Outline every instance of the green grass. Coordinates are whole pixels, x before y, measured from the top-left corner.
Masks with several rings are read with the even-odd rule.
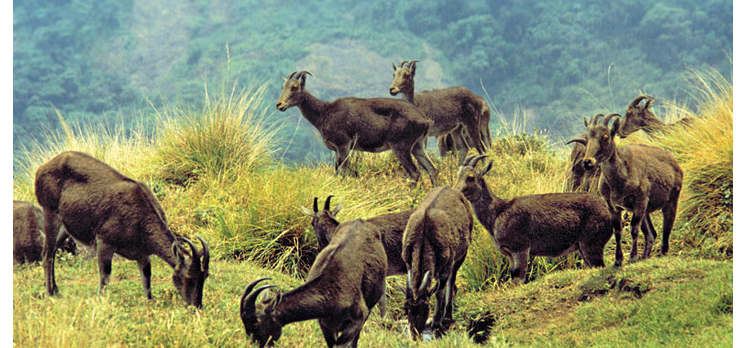
[[[431,186],[424,172],[418,185],[410,183],[392,153],[353,153],[351,159],[356,175],[336,176],[331,165],[285,165],[277,161],[271,147],[277,129],[267,127],[267,110],[259,103],[264,87],[240,91],[221,89],[218,96],[204,95],[205,107],[198,111],[177,106],[158,111],[162,117],[155,134],[140,130],[107,129],[75,124],[26,149],[26,156],[14,159],[14,198],[35,202],[33,180],[36,168],[63,150],[87,151],[132,178],[146,182],[152,188],[166,212],[169,227],[178,235],[202,235],[212,248],[211,276],[205,286],[205,310],[185,309],[170,280],[170,269],[158,259],[154,263],[154,301],[144,300],[136,264],[122,260],[115,262],[112,284],[104,295],[98,297],[96,262],[80,257],[60,259],[56,273],[62,296],[46,297],[41,266],[14,266],[14,341],[20,347],[91,347],[160,346],[223,347],[248,346],[238,314],[238,299],[248,281],[267,275],[285,290],[301,284],[317,252],[310,219],[298,207],[311,207],[313,198],[334,194],[333,204],[344,203],[338,218],[343,221],[417,207]],[[701,94],[697,126],[652,140],[639,133],[623,142],[652,142],[673,151],[685,173],[685,184],[668,257],[661,257],[657,247],[652,258],[620,269],[585,270],[578,253],[558,258],[532,257],[525,284],[516,286],[509,282],[508,264],[485,231],[476,221],[472,246],[458,276],[457,327],[444,339],[423,344],[430,347],[473,346],[463,328],[470,318],[496,317],[489,346],[690,346],[697,340],[726,344],[732,340],[733,179],[731,86],[711,75],[697,74]],[[494,165],[486,178],[493,192],[500,197],[567,191],[568,148],[540,134],[529,134],[504,127],[497,135],[488,154]],[[388,279],[389,315],[386,319],[373,315],[363,331],[360,347],[406,347],[415,345],[401,334],[404,278],[392,277]],[[315,321],[286,326],[279,346],[321,347],[324,343]],[[440,186],[454,184],[458,158],[429,155],[437,168]],[[664,116],[670,118],[691,114],[689,109],[671,104]],[[604,253],[607,265],[612,265],[616,243],[610,240]],[[630,239],[626,233],[621,247],[628,253]]]

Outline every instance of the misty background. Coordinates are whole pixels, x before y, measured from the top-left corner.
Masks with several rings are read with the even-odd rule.
[[[283,77],[296,70],[307,70],[314,75],[307,80],[307,89],[323,101],[347,96],[370,97],[391,97],[387,91],[392,79],[391,63],[417,59],[416,91],[461,85],[484,97],[499,113],[491,118],[491,126],[494,136],[502,121],[526,124],[526,128],[566,138],[580,132],[583,117],[598,112],[623,112],[631,100],[642,92],[658,99],[684,103],[689,99],[688,71],[710,66],[731,78],[733,37],[733,4],[731,0],[614,0],[542,1],[520,0],[371,1],[329,0],[323,1],[139,0],[26,0],[13,2],[13,154],[47,130],[61,127],[55,109],[59,110],[67,122],[128,126],[141,122],[149,122],[160,108],[173,105],[201,108],[206,88],[213,94],[225,86],[250,89],[264,85],[269,125],[282,127],[277,134],[287,151],[280,153],[288,163],[323,160],[330,154],[296,107],[282,113],[274,109]]]

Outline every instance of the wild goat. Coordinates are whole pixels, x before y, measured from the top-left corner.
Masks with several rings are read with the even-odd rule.
[[[658,119],[654,113],[650,109],[654,103],[655,99],[650,96],[637,96],[630,104],[620,124],[618,134],[622,139],[633,133],[641,129],[649,135],[653,136],[657,132],[665,132],[680,126],[686,127],[692,125],[693,119],[688,117],[683,118],[671,124],[667,124]],[[644,104],[640,105],[643,100],[647,100]]]
[[[100,281],[100,293],[106,287],[111,274],[112,256],[116,253],[130,260],[136,260],[139,267],[145,296],[151,300],[151,270],[150,255],[157,255],[174,269],[173,282],[186,304],[201,308],[203,286],[208,273],[210,259],[208,245],[199,237],[204,252],[199,254],[195,245],[185,237],[176,238],[168,227],[163,209],[149,188],[144,183],[130,179],[106,164],[85,153],[69,151],[60,154],[38,168],[35,183],[35,194],[44,211],[44,230],[46,238],[43,254],[46,291],[51,296],[58,292],[54,272],[55,239],[62,224],[73,238],[86,245],[94,246],[98,258]],[[189,244],[191,255],[180,245],[182,241]]]
[[[278,110],[283,111],[296,105],[303,115],[319,132],[326,147],[335,152],[337,156],[335,168],[338,173],[342,173],[344,167],[348,167],[348,156],[351,150],[371,152],[382,152],[390,149],[396,156],[413,181],[418,181],[420,175],[412,159],[412,155],[431,178],[432,185],[436,186],[436,174],[433,165],[425,152],[425,138],[432,122],[421,114],[418,109],[409,103],[388,98],[339,98],[332,102],[320,101],[305,89],[307,71],[293,72],[284,82],[281,95],[276,105]]]
[[[393,64],[394,78],[389,90],[391,95],[403,94],[403,99],[417,106],[423,114],[434,121],[427,135],[437,137],[440,142],[443,135],[450,134],[454,145],[459,151],[461,161],[465,158],[468,151],[463,134],[464,128],[471,139],[470,145],[474,146],[481,155],[486,152],[486,146],[490,146],[488,123],[490,118],[490,110],[483,98],[476,95],[464,87],[453,87],[436,90],[418,92],[415,97],[414,86],[414,79],[416,71],[416,60],[409,62],[404,61],[397,67]],[[483,143],[483,139],[487,139],[487,143]]]
[[[575,141],[570,157],[571,169],[570,182],[572,191],[576,192],[581,190],[589,193],[592,187],[594,191],[597,186],[600,176],[600,169],[596,167],[588,171],[582,164],[582,160],[584,156],[585,146],[581,143]],[[584,124],[587,129],[589,123],[588,118],[584,118]],[[597,114],[592,117],[594,118],[603,118],[603,114]],[[579,136],[586,137],[586,131]],[[567,145],[572,142],[571,140]]]
[[[45,237],[43,231],[43,213],[41,209],[29,202],[13,200],[13,253],[14,263],[21,264],[41,261]],[[56,237],[56,241],[57,248],[68,252],[74,255],[76,254],[76,244],[68,235],[62,227]]]
[[[669,248],[669,236],[675,220],[678,199],[682,188],[683,172],[673,155],[666,150],[656,147],[634,144],[618,149],[615,140],[621,123],[618,119],[609,127],[608,122],[620,114],[610,114],[606,122],[590,124],[585,139],[573,139],[586,147],[583,164],[587,170],[600,166],[601,172],[600,192],[609,204],[611,211],[618,215],[617,206],[633,214],[630,224],[633,241],[630,256],[630,262],[637,261],[637,242],[640,224],[645,236],[645,247],[642,258],[651,256],[652,246],[657,235],[649,214],[660,209],[663,213],[663,237],[661,247],[662,254],[666,255]]]
[[[458,172],[455,186],[472,204],[476,217],[487,230],[499,250],[509,259],[512,278],[516,281],[524,281],[529,255],[538,256],[558,257],[579,250],[587,267],[604,267],[603,255],[605,246],[613,234],[619,246],[621,237],[620,219],[612,215],[604,199],[592,193],[558,193],[527,195],[503,200],[492,193],[484,177],[492,169],[492,160],[483,170],[477,171],[475,167],[478,161],[486,156],[477,156],[466,159]],[[621,248],[617,247],[615,266],[621,265],[623,258]]]
[[[282,327],[290,323],[317,318],[328,347],[347,345],[356,348],[361,330],[371,311],[383,294],[385,286],[386,264],[386,257],[378,228],[372,224],[359,219],[340,224],[330,244],[318,254],[308,274],[306,283],[285,293],[273,295],[269,290],[258,304],[256,300],[260,293],[274,285],[267,285],[254,289],[257,284],[269,278],[257,279],[247,286],[240,300],[240,315],[247,334],[262,347],[272,344],[281,337]]]
[[[429,298],[436,292],[436,304],[431,329],[436,337],[442,336],[452,323],[453,303],[457,290],[456,283],[457,273],[465,259],[472,236],[474,218],[470,204],[460,192],[448,186],[432,189],[410,217],[403,236],[403,247],[402,256],[407,268],[407,281],[405,306],[412,338],[416,340],[420,338],[424,330],[429,313]],[[435,285],[428,289],[432,278],[436,279]]]
[[[364,221],[374,224],[380,230],[382,237],[382,241],[387,258],[387,276],[402,275],[407,273],[406,265],[401,255],[402,251],[402,240],[407,222],[414,209],[399,212],[383,214]],[[318,206],[317,197],[314,198],[313,211],[302,206],[301,210],[313,219],[312,224],[318,242],[319,252],[328,246],[336,231],[340,224],[335,218],[338,213],[342,208],[342,203],[332,210],[330,208],[330,201],[333,196],[329,195],[325,201],[322,210],[318,210]],[[379,309],[382,317],[386,316],[386,300],[385,293],[379,302]]]

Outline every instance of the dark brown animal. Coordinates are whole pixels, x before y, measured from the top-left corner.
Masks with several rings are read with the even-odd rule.
[[[492,169],[492,161],[482,170],[475,170],[476,163],[485,156],[477,156],[466,160],[459,170],[455,186],[472,204],[476,217],[489,233],[501,253],[509,258],[512,278],[516,281],[524,280],[529,256],[539,256],[558,257],[578,250],[587,267],[604,267],[603,255],[605,246],[613,234],[619,246],[621,237],[620,220],[612,215],[604,199],[592,193],[556,193],[521,196],[509,199],[501,199],[491,192],[483,176]],[[623,258],[621,248],[617,247],[615,266],[621,265]]]
[[[85,153],[71,151],[62,153],[40,166],[36,173],[35,192],[38,202],[44,210],[44,231],[46,238],[43,254],[46,291],[51,296],[58,292],[54,274],[55,239],[62,224],[73,238],[86,245],[94,246],[98,259],[101,292],[110,280],[112,256],[116,253],[128,259],[137,261],[141,273],[144,295],[151,300],[151,270],[150,255],[157,255],[174,269],[173,282],[186,304],[201,308],[203,285],[209,273],[209,252],[207,244],[200,238],[203,248],[201,255],[194,244],[184,237],[176,238],[167,225],[164,211],[150,189],[144,183],[130,179],[106,164]],[[181,241],[187,242],[191,250],[190,254],[181,245]]]
[[[667,254],[669,247],[669,238],[675,219],[678,200],[682,186],[683,172],[673,155],[666,150],[656,147],[634,144],[618,149],[614,138],[619,133],[620,121],[616,120],[609,128],[608,122],[591,124],[588,129],[586,139],[575,139],[586,146],[583,164],[587,170],[600,165],[601,173],[600,192],[607,201],[613,213],[619,215],[617,207],[632,213],[630,224],[633,241],[630,256],[630,262],[637,261],[637,242],[640,225],[645,236],[645,247],[642,258],[650,257],[654,241],[657,235],[649,214],[657,210],[663,211],[663,236],[661,251],[663,255]],[[610,114],[608,119],[621,116],[617,114]]]
[[[620,124],[618,134],[622,139],[639,130],[645,131],[648,135],[653,136],[659,132],[663,133],[679,127],[687,127],[692,125],[694,119],[687,117],[681,119],[671,124],[667,124],[660,120],[650,109],[654,103],[655,99],[651,96],[639,96],[630,103]],[[645,104],[641,104],[644,100]]]
[[[453,321],[453,301],[457,292],[456,279],[457,273],[465,259],[472,236],[474,220],[471,205],[460,192],[448,186],[432,189],[411,215],[404,230],[402,257],[407,267],[407,279],[405,308],[412,338],[416,340],[420,338],[429,315],[429,301],[434,292],[436,296],[435,312],[430,327],[436,337],[442,336]],[[435,286],[429,288],[432,279],[436,280]]]
[[[575,141],[570,156],[570,167],[571,171],[569,181],[572,191],[575,192],[582,191],[587,192],[591,192],[591,189],[596,192],[600,176],[600,169],[597,167],[587,171],[582,164],[582,160],[584,156],[585,146],[581,143]],[[595,114],[592,119],[599,119],[603,118],[603,114]],[[589,123],[588,118],[584,118],[584,124],[587,129]],[[582,137],[586,137],[586,132],[579,136]],[[567,145],[572,142],[571,140]]]
[[[402,275],[407,273],[406,265],[401,255],[402,251],[402,241],[405,227],[410,216],[414,211],[414,209],[404,211],[384,214],[364,220],[373,224],[380,230],[383,244],[387,259],[387,276]],[[322,211],[318,209],[317,197],[314,198],[313,211],[302,206],[301,210],[306,214],[312,218],[312,224],[318,243],[319,252],[329,245],[340,223],[335,217],[342,208],[342,203],[332,210],[330,208],[330,201],[333,196],[329,195],[325,200]],[[384,294],[379,303],[379,308],[381,316],[385,316],[387,312],[386,307],[386,299]]]
[[[454,87],[428,91],[414,92],[414,79],[416,71],[416,60],[409,62],[404,61],[397,67],[393,64],[394,78],[389,90],[391,95],[403,94],[403,99],[417,106],[423,114],[434,121],[427,135],[437,137],[439,141],[443,143],[442,136],[450,134],[454,146],[459,152],[461,162],[466,157],[468,150],[467,143],[475,147],[479,153],[483,154],[490,145],[489,123],[490,117],[490,110],[483,98],[462,87]],[[465,129],[470,141],[466,141],[464,137]]]
[[[412,156],[428,174],[433,185],[436,185],[436,175],[434,167],[425,152],[425,138],[432,122],[421,114],[418,109],[408,102],[387,98],[339,98],[332,102],[320,101],[305,89],[307,71],[292,73],[284,82],[281,95],[276,105],[280,112],[295,106],[299,108],[303,117],[309,121],[319,131],[326,148],[336,152],[336,172],[341,173],[348,165],[348,156],[351,150],[370,152],[380,152],[391,150],[397,158],[412,180],[416,182],[420,175],[413,161]]]
[[[43,231],[43,213],[41,209],[29,202],[13,200],[13,253],[14,263],[21,264],[41,261],[45,238]],[[68,235],[63,228],[56,237],[56,248],[76,255],[76,244]]]
[[[282,327],[293,322],[317,319],[328,347],[349,345],[356,348],[361,330],[373,307],[383,295],[387,263],[380,232],[376,226],[359,219],[340,224],[330,244],[318,254],[307,277],[306,283],[285,293],[274,295],[271,291],[267,291],[258,303],[257,298],[261,293],[274,285],[267,285],[254,289],[256,285],[267,278],[255,280],[247,286],[241,298],[240,307],[240,316],[247,334],[262,347],[272,344],[281,337]]]

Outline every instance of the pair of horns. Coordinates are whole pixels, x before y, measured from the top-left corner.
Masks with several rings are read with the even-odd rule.
[[[473,156],[467,157],[463,163],[462,162],[462,166],[469,166],[474,168],[478,162],[479,161],[484,158],[487,158],[487,155],[476,155],[478,156]]]
[[[199,265],[201,264],[200,270],[202,274],[207,274],[209,267],[209,260],[210,258],[209,249],[206,242],[199,236],[195,236],[199,239],[203,249],[201,256],[196,246],[193,242],[184,236],[181,236],[177,239],[180,241],[188,244],[191,250],[192,263],[192,267],[200,267]]]
[[[267,289],[276,287],[276,285],[272,285],[270,284],[262,286],[256,289],[253,288],[261,282],[267,280],[271,280],[271,278],[266,277],[264,278],[260,278],[249,283],[245,289],[242,295],[240,305],[240,311],[241,315],[244,315],[245,309],[248,308],[256,303],[257,298],[261,292]],[[254,313],[256,314],[256,310]]]
[[[645,105],[647,106],[645,108],[649,107],[654,102],[654,98],[651,96],[646,96],[642,95],[637,97],[630,103],[630,107],[637,107],[637,105],[641,102],[646,99],[648,99],[648,100]]]
[[[601,126],[607,127],[612,119],[616,117],[620,118],[622,116],[617,113],[611,113],[606,117],[602,114],[598,113],[593,116],[588,123],[585,118],[587,128],[599,125],[599,121]],[[579,143],[583,145],[587,145],[587,140],[583,138],[575,138],[568,141],[566,145],[573,143]]]
[[[408,61],[405,60],[401,62],[398,67],[402,67],[407,66],[405,67],[411,70],[414,69],[416,63],[420,61],[418,60],[416,60]],[[394,70],[398,69],[397,68],[395,64],[393,64],[393,65]]]
[[[331,194],[326,197],[325,202],[323,208],[324,211],[326,211],[330,210],[330,202],[333,195]],[[313,210],[315,213],[319,212],[318,205],[318,199],[317,195],[314,199],[313,206]]]
[[[426,271],[423,276],[422,280],[418,289],[418,294],[428,293],[430,294],[434,293],[436,289],[435,287],[428,292],[427,288],[429,284],[430,276],[430,271]],[[412,280],[411,273],[410,269],[407,273],[407,285],[408,291],[413,291],[411,285]],[[414,297],[414,294],[411,295]]]
[[[304,83],[306,79],[306,75],[314,76],[312,74],[307,71],[294,71],[289,75],[288,80],[289,81],[293,79],[298,80],[299,80],[303,83]]]

